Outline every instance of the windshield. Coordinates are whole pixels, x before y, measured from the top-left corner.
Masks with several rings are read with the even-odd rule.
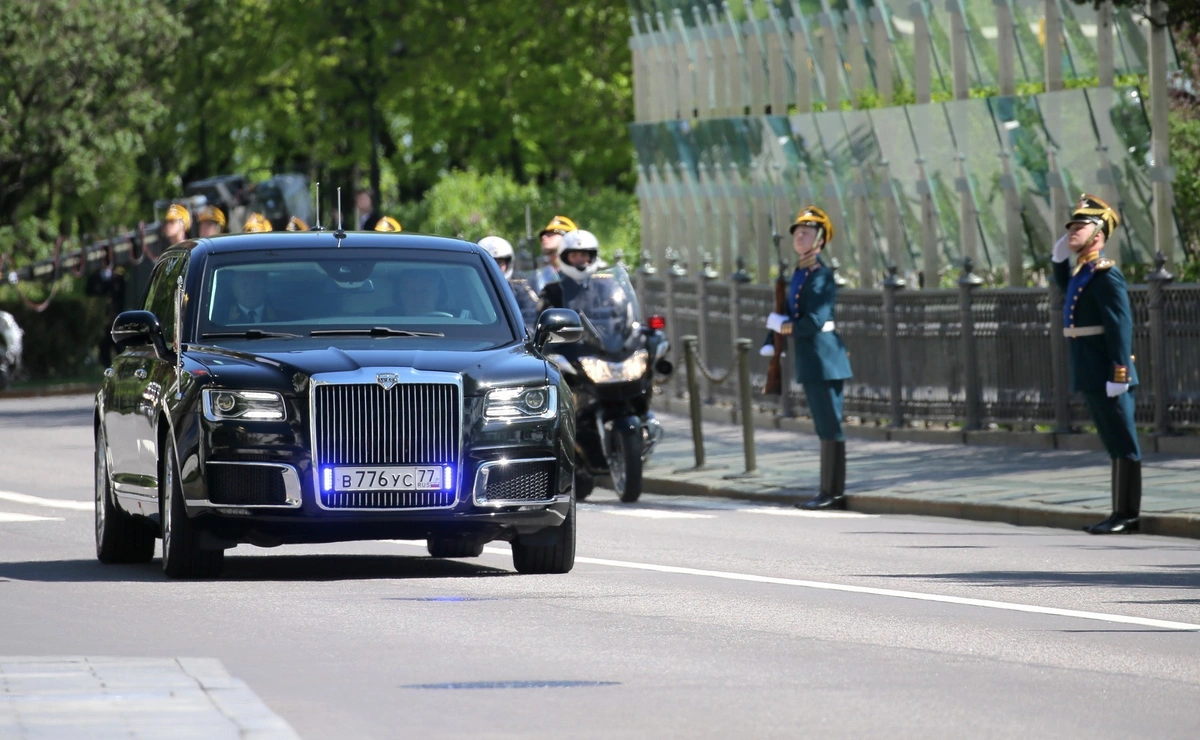
[[[636,331],[640,328],[641,310],[627,272],[622,266],[617,265],[597,271],[583,285],[573,280],[562,280],[564,305],[580,314],[584,327],[583,341],[577,346],[578,353],[587,354],[588,350],[617,355],[633,347]]]
[[[210,257],[199,304],[199,333],[201,339],[290,335],[302,337],[343,334],[399,338],[403,341],[471,340],[483,347],[503,345],[516,339],[488,274],[478,255],[422,250],[306,250],[219,254]]]

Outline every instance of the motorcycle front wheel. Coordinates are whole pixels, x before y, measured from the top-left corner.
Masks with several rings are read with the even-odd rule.
[[[640,428],[629,430],[614,430],[611,437],[608,453],[609,469],[614,488],[622,502],[632,503],[638,500],[642,491],[643,442]]]

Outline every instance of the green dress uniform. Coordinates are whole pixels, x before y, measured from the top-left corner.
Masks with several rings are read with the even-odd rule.
[[[787,322],[780,330],[792,336],[796,379],[803,387],[816,432],[821,441],[819,494],[814,498],[797,506],[806,509],[840,508],[844,506],[845,476],[845,438],[843,428],[843,398],[844,380],[852,377],[849,355],[835,327],[835,312],[838,287],[833,270],[824,264],[818,256],[808,264],[801,264],[793,273],[787,304]],[[802,210],[791,228],[791,232],[802,226],[818,229],[826,244],[833,239],[833,223],[821,209],[810,206]]]
[[[1098,251],[1079,257],[1072,270],[1068,259],[1052,262],[1055,281],[1065,294],[1063,325],[1068,344],[1072,391],[1081,393],[1111,461],[1113,515],[1103,522],[1084,528],[1094,534],[1137,532],[1141,495],[1141,453],[1134,419],[1135,405],[1133,393],[1138,381],[1132,350],[1133,319],[1125,278],[1113,261],[1103,258]],[[1071,223],[1092,223],[1108,237],[1120,222],[1116,212],[1100,199],[1085,195],[1073,214]]]

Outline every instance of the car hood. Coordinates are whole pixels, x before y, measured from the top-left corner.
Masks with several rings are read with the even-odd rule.
[[[479,395],[490,387],[541,383],[547,380],[547,364],[521,344],[491,349],[477,349],[464,345],[459,348],[433,349],[386,345],[400,343],[395,340],[364,339],[338,342],[338,346],[328,346],[328,339],[284,341],[261,340],[231,342],[224,346],[193,346],[185,353],[188,359],[202,366],[215,384],[222,386],[297,391],[303,388],[308,377],[319,374],[378,369],[382,371],[409,367],[417,371],[462,373],[464,394]],[[415,340],[403,340],[408,346]]]

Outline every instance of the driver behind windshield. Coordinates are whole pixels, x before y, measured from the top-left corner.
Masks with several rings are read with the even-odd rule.
[[[559,265],[559,274],[562,279],[572,281],[586,287],[591,277],[602,265],[599,255],[599,246],[597,238],[588,230],[574,230],[563,236],[558,249]],[[540,310],[565,307],[562,283],[550,283],[544,287],[540,296]]]

